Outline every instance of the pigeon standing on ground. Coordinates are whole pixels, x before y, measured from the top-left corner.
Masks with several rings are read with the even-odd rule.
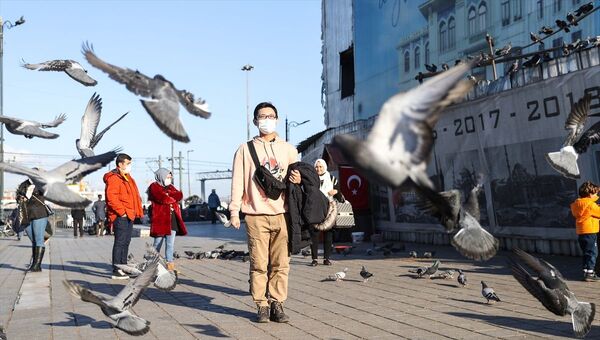
[[[360,272],[361,277],[363,278],[363,282],[368,282],[369,278],[373,277],[373,274],[367,271],[365,267],[366,266],[362,266],[362,268]]]
[[[301,250],[301,254],[305,259],[306,257],[311,255],[311,250],[306,248]]]
[[[114,297],[99,293],[93,292],[77,284],[67,280],[63,281],[70,293],[83,301],[93,303],[99,306],[104,314],[116,322],[116,327],[132,335],[141,335],[146,334],[149,330],[150,322],[139,317],[133,314],[129,311],[138,301],[142,293],[153,280],[157,270],[158,262],[152,262],[143,273],[133,280],[132,280]]]
[[[463,271],[459,269],[458,268],[458,272],[459,274],[457,278],[457,281],[461,286],[462,287],[466,286],[467,282],[467,278]]]
[[[532,256],[524,251],[518,249],[514,249],[514,253],[519,261],[511,258],[510,265],[512,273],[516,280],[531,294],[542,303],[546,309],[559,316],[571,315],[573,328],[574,332],[577,337],[583,337],[591,330],[592,324],[595,314],[595,303],[579,302],[575,296],[569,289],[564,279],[561,274],[554,266],[543,260]],[[533,277],[519,262],[523,263],[534,271],[537,277]]]
[[[487,301],[488,305],[492,300],[492,303],[497,302],[501,302],[500,298],[498,297],[493,289],[493,288],[488,287],[486,283],[483,281],[481,281],[482,287],[482,296],[487,299]]]
[[[410,251],[409,254],[409,258],[418,258],[418,253],[415,251]]]
[[[437,272],[438,269],[441,262],[437,260],[429,267],[422,267],[414,269],[410,269],[409,272],[412,273],[416,273],[418,278],[420,278],[427,274],[429,277]]]
[[[586,123],[589,114],[591,97],[586,95],[577,102],[572,108],[565,122],[565,129],[569,131],[566,139],[560,151],[547,153],[545,156],[547,161],[553,168],[564,176],[568,178],[576,179],[580,178],[580,174],[577,162],[579,155],[585,152],[590,145],[600,142],[600,122],[595,123],[586,132],[582,133]]]
[[[334,275],[330,275],[328,278],[329,280],[336,281],[340,281],[344,280],[346,276],[346,272],[348,271],[348,268],[344,268],[344,270],[340,272],[336,272]]]
[[[124,114],[114,122],[97,134],[97,128],[100,121],[102,108],[102,100],[98,94],[94,93],[88,102],[81,120],[81,129],[80,138],[76,140],[76,147],[82,158],[94,156],[94,152],[93,150],[105,133],[114,125],[126,116],[128,112]]]
[[[31,64],[23,62],[22,67],[26,68],[30,70],[47,71],[61,71],[65,72],[68,76],[80,83],[86,86],[95,86],[98,82],[92,78],[88,75],[86,70],[78,62],[71,60],[52,60],[46,62],[35,64]]]
[[[61,114],[52,121],[47,123],[41,123],[36,121],[26,120],[5,116],[0,116],[0,123],[4,123],[4,124],[9,132],[16,135],[22,135],[30,139],[34,137],[49,139],[55,139],[60,136],[57,134],[48,132],[42,129],[56,127],[63,123],[66,119],[66,114]]]
[[[334,136],[334,143],[351,163],[363,174],[374,182],[394,188],[398,188],[409,178],[420,193],[434,200],[440,200],[426,171],[428,161],[433,145],[433,128],[446,106],[463,99],[474,83],[464,78],[474,62],[469,62],[455,67],[432,78],[410,91],[394,95],[385,102],[366,140],[363,141],[349,134]]]
[[[432,258],[434,257],[436,252],[434,251],[426,251],[424,252],[422,257],[425,258]]]
[[[202,259],[206,257],[206,252],[200,251],[201,252],[185,251],[184,252],[188,257],[190,259]]]
[[[185,90],[179,90],[169,81],[161,75],[156,75],[151,78],[139,72],[127,68],[123,68],[104,62],[95,55],[92,46],[84,44],[82,52],[90,64],[108,74],[110,78],[120,83],[125,85],[127,89],[135,94],[150,99],[142,99],[141,103],[157,125],[167,136],[178,141],[188,143],[190,140],[179,117],[179,104],[181,103],[190,114],[204,118],[209,118],[211,114],[205,101],[201,99],[196,100],[193,95]]]

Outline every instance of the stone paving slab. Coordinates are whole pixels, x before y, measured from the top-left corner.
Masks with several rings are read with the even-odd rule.
[[[179,284],[172,292],[164,292],[150,286],[133,309],[134,313],[151,322],[150,332],[140,337],[133,337],[113,327],[113,323],[95,306],[72,297],[64,287],[63,280],[72,280],[98,292],[115,295],[126,282],[111,280],[110,262],[113,238],[109,236],[74,239],[68,231],[58,230],[57,235],[50,240],[41,273],[27,273],[23,271],[32,255],[29,240],[0,239],[0,323],[6,327],[9,339],[176,339],[536,339],[544,338],[560,339],[573,337],[570,317],[559,317],[547,311],[514,280],[505,266],[506,252],[483,264],[462,258],[452,247],[406,244],[407,252],[385,257],[379,254],[367,256],[365,251],[370,245],[360,245],[348,256],[334,255],[334,266],[309,267],[310,258],[292,256],[288,298],[285,307],[292,320],[289,324],[258,324],[253,322],[255,308],[248,291],[248,264],[238,260],[192,260],[181,258],[176,261],[180,274]],[[193,223],[188,226],[191,235],[176,238],[176,249],[181,255],[186,250],[211,250],[226,242],[226,248],[246,250],[245,230],[238,231],[204,223]],[[453,280],[414,279],[407,271],[411,268],[430,264],[432,260],[406,258],[409,250],[423,251],[436,249],[442,269],[464,269],[470,284],[462,288]],[[580,300],[598,303],[598,283],[580,282],[580,258],[543,256],[561,271]],[[481,294],[480,280],[485,281],[496,290],[503,302],[488,306]],[[141,258],[146,244],[152,238],[133,238],[130,249],[137,258]],[[328,282],[323,279],[345,267],[349,269],[346,280],[341,282]],[[358,274],[362,265],[375,274],[374,279],[364,283]],[[596,320],[588,338],[600,338],[600,321]]]

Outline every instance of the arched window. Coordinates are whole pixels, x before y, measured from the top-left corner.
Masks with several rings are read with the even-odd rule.
[[[469,27],[468,31],[469,35],[472,35],[478,32],[476,22],[476,12],[475,7],[471,7],[468,12],[468,23]]]
[[[430,56],[429,43],[428,41],[425,45],[425,54],[424,58],[425,60],[425,64],[430,64]]]
[[[444,52],[447,48],[447,44],[448,40],[447,39],[447,30],[446,23],[442,21],[439,26],[439,50]]]
[[[456,39],[455,34],[456,31],[455,26],[455,21],[454,17],[451,17],[448,21],[448,48],[452,50],[455,46]]]
[[[405,73],[408,73],[410,70],[410,55],[409,51],[405,51],[404,56],[404,69]]]
[[[417,46],[414,51],[414,65],[415,69],[418,69],[420,66],[420,48],[421,47]]]
[[[481,2],[479,6],[478,12],[479,22],[478,32],[480,32],[486,30],[486,22],[487,6],[485,2]]]

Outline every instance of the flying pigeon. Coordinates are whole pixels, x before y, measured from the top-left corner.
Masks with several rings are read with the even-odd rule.
[[[466,286],[467,282],[467,278],[463,271],[459,269],[458,268],[458,272],[459,274],[457,278],[457,281],[461,286],[462,287]]]
[[[148,243],[146,246],[146,251],[147,255],[157,259],[158,264],[157,269],[156,276],[154,282],[154,286],[159,289],[166,291],[174,290],[178,279],[178,275],[176,270],[172,271],[167,270],[167,263],[164,257],[163,258],[153,245]]]
[[[88,102],[81,120],[81,129],[80,138],[76,140],[76,148],[82,158],[94,156],[94,148],[98,143],[104,134],[114,125],[126,116],[129,112],[125,113],[115,121],[97,134],[97,128],[100,121],[102,108],[102,100],[98,94],[94,93]]]
[[[548,35],[553,33],[555,31],[551,28],[546,26],[544,26],[540,29],[539,33],[541,34],[545,34]]]
[[[600,142],[600,123],[599,121],[583,132],[589,113],[591,97],[586,95],[577,102],[572,108],[565,122],[565,129],[569,131],[562,148],[557,152],[550,152],[545,155],[546,159],[553,168],[565,177],[575,179],[581,178],[577,162],[579,155],[585,152],[590,145]]]
[[[215,212],[216,215],[220,222],[223,223],[224,227],[229,228],[227,227],[231,227],[231,224],[229,220],[225,214],[219,212]]]
[[[581,6],[577,9],[575,11],[575,15],[578,16],[578,17],[591,11],[593,8],[594,7],[593,2],[589,2]]]
[[[410,274],[411,273],[416,273],[418,278],[420,278],[424,276],[424,275],[428,275],[430,277],[437,272],[438,269],[441,262],[437,260],[429,267],[421,267],[414,269],[409,269]]]
[[[368,282],[369,278],[373,277],[373,274],[367,271],[365,267],[366,266],[362,266],[362,268],[360,272],[360,276],[362,277],[364,281],[362,282]]]
[[[100,293],[96,293],[68,280],[63,280],[64,284],[71,294],[86,302],[90,302],[99,306],[104,314],[116,322],[116,327],[131,335],[141,335],[146,334],[149,330],[150,322],[139,317],[131,313],[129,309],[135,305],[141,296],[142,293],[153,280],[157,270],[158,263],[154,262],[148,266],[144,272],[136,278],[128,283],[115,297],[110,296]]]
[[[335,273],[334,275],[330,275],[328,278],[329,280],[334,281],[339,281],[344,280],[345,276],[346,278],[346,273],[348,270],[348,268],[344,268],[344,270],[340,272]]]
[[[460,191],[455,189],[448,191],[441,192],[440,194],[451,207],[449,214],[445,214],[446,209],[439,210],[436,203],[430,202],[422,202],[421,207],[426,211],[438,218],[447,231],[452,231],[458,228],[458,232],[452,238],[451,243],[462,255],[470,259],[480,261],[489,259],[495,255],[499,247],[499,241],[495,238],[480,225],[480,214],[479,205],[477,197],[483,185],[477,184],[470,192],[465,203],[463,205]]]
[[[432,275],[428,278],[433,279],[453,279],[455,271],[453,270],[447,270],[445,271],[436,273],[435,275]]]
[[[409,254],[409,258],[416,258],[418,257],[418,253],[415,251],[410,251]]]
[[[509,261],[512,273],[516,280],[531,294],[542,303],[546,309],[559,316],[571,315],[574,332],[577,337],[583,337],[591,330],[592,324],[595,314],[595,303],[579,302],[575,296],[569,289],[564,279],[559,271],[553,266],[542,259],[534,257],[519,248],[512,250],[518,259],[511,258]],[[523,263],[532,270],[538,277],[533,277],[519,262]]]
[[[63,71],[70,77],[76,81],[86,86],[95,86],[98,82],[92,78],[87,74],[87,70],[84,69],[81,64],[73,60],[52,60],[46,62],[35,64],[31,64],[23,62],[21,66],[30,70],[47,71]]]
[[[8,131],[16,135],[22,135],[29,139],[36,137],[47,139],[55,139],[59,137],[59,135],[45,131],[44,128],[53,128],[63,123],[66,119],[66,114],[61,114],[52,121],[47,123],[42,123],[29,120],[23,120],[18,118],[14,118],[6,116],[0,116],[0,123],[4,123]]]
[[[481,281],[482,287],[482,296],[487,299],[487,301],[488,305],[492,300],[492,303],[497,302],[501,302],[501,301],[493,289],[493,288],[488,287],[486,283],[483,281]]]
[[[563,29],[566,33],[570,32],[569,25],[566,21],[558,19],[554,22],[556,22],[556,25],[560,28],[558,29]]]
[[[110,78],[120,83],[125,85],[127,89],[135,94],[149,99],[142,99],[141,103],[157,125],[166,135],[175,140],[186,143],[190,141],[188,136],[179,117],[179,104],[181,103],[190,114],[204,118],[209,118],[211,114],[205,101],[201,99],[196,100],[193,94],[184,90],[179,90],[169,81],[161,75],[156,75],[151,78],[137,71],[112,65],[101,60],[94,54],[93,47],[85,43],[82,52],[90,64],[108,74]]]
[[[426,172],[426,168],[433,143],[433,128],[444,108],[452,103],[462,99],[472,87],[473,83],[463,78],[474,62],[469,62],[457,66],[432,78],[410,91],[394,95],[385,102],[366,140],[362,141],[348,134],[335,136],[334,143],[357,169],[373,181],[380,184],[398,188],[409,178],[415,185],[418,192],[434,200],[441,200]]]
[[[35,187],[43,192],[44,197],[49,201],[62,206],[72,208],[88,206],[92,202],[81,196],[70,189],[67,185],[78,182],[85,176],[104,167],[115,159],[119,150],[114,150],[103,154],[91,157],[69,161],[52,170],[48,171],[40,169],[34,169],[15,163],[10,163],[0,162],[0,169],[12,173],[27,176]]]

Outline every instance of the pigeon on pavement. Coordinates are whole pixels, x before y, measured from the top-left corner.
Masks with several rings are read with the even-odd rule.
[[[459,269],[458,268],[458,272],[459,274],[457,278],[457,281],[461,286],[462,287],[466,286],[467,282],[467,278],[463,271]]]
[[[344,280],[345,276],[346,278],[346,273],[348,270],[348,268],[344,268],[344,270],[340,272],[335,273],[334,275],[331,275],[327,278],[330,280],[335,281],[339,281]]]
[[[365,267],[366,266],[362,266],[362,268],[360,272],[361,277],[363,278],[363,282],[368,282],[369,278],[373,277],[373,274],[367,271]]]
[[[30,139],[34,137],[49,139],[55,139],[60,136],[57,134],[48,132],[42,129],[56,127],[63,123],[66,119],[66,114],[61,114],[52,121],[47,123],[42,123],[35,121],[27,120],[5,116],[0,116],[0,123],[4,124],[9,132],[16,135],[22,135],[25,137]]]
[[[501,301],[493,289],[493,288],[488,287],[486,283],[483,281],[481,281],[482,287],[482,295],[485,299],[486,298],[488,305],[492,300],[492,303]]]
[[[173,139],[187,144],[190,140],[180,119],[179,114],[179,104],[181,103],[190,114],[204,118],[209,118],[211,114],[205,101],[201,99],[196,100],[193,95],[185,90],[179,90],[175,88],[174,84],[166,79],[161,75],[155,75],[152,79],[138,71],[134,71],[127,68],[122,68],[105,62],[96,56],[91,45],[84,44],[82,52],[89,63],[93,66],[108,74],[110,78],[120,83],[125,85],[130,92],[148,99],[141,99],[142,105],[160,129],[168,136]]]
[[[143,273],[133,280],[132,280],[114,297],[100,293],[93,292],[77,284],[67,280],[63,281],[69,292],[83,301],[93,303],[99,306],[104,314],[116,322],[116,327],[131,335],[141,335],[146,334],[149,330],[150,322],[131,313],[130,308],[134,306],[140,298],[142,293],[153,280],[157,270],[158,262],[152,262]]]
[[[434,251],[426,251],[424,252],[422,257],[425,258],[432,258],[434,257],[436,252]]]
[[[105,133],[114,125],[126,116],[129,112],[125,113],[115,121],[97,134],[97,128],[100,121],[102,108],[102,99],[95,92],[90,99],[87,105],[81,120],[81,129],[80,138],[76,140],[76,147],[82,158],[94,156],[95,155],[93,150]]]
[[[430,279],[453,279],[455,271],[453,270],[447,270],[445,271],[439,272],[434,275],[432,275],[431,274]]]
[[[95,86],[98,82],[92,78],[88,75],[86,70],[78,62],[71,60],[52,60],[41,63],[35,64],[31,64],[23,62],[22,67],[26,68],[30,70],[47,71],[63,71],[70,77],[80,83],[86,86]]]
[[[409,254],[409,258],[418,258],[418,253],[415,251],[410,251]]]
[[[537,258],[518,248],[513,250],[517,259],[511,258],[509,261],[512,273],[516,280],[531,294],[542,303],[545,308],[556,315],[560,316],[571,315],[573,330],[577,337],[583,337],[591,330],[592,324],[595,314],[595,304],[587,302],[580,302],[570,290],[560,272],[552,265],[542,259]],[[537,275],[537,277],[532,276],[521,264],[522,263]]]
[[[431,277],[431,275],[435,274],[437,271],[441,262],[437,260],[429,267],[422,267],[415,269],[410,269],[409,272],[412,273],[416,273],[419,278],[423,277],[424,275],[428,275],[428,277]]]

